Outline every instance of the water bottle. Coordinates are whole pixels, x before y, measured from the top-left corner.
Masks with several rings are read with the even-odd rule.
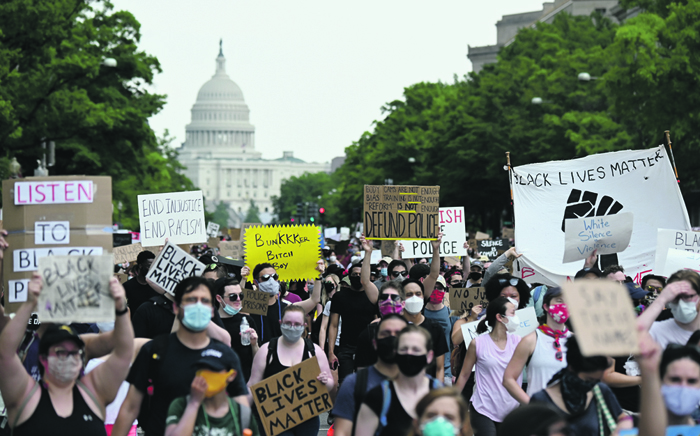
[[[241,344],[244,346],[249,346],[250,344],[250,333],[246,331],[249,329],[249,324],[246,318],[244,316],[243,318],[240,325],[241,339]]]

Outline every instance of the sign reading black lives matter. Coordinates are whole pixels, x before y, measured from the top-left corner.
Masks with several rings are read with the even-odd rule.
[[[205,265],[171,242],[169,241],[155,259],[146,277],[147,281],[168,293],[174,294],[174,289],[177,284],[185,278],[193,276],[200,276],[204,271]]]
[[[264,428],[264,433],[268,436],[275,436],[300,424],[332,408],[332,402],[326,386],[316,378],[321,373],[316,356],[314,356],[286,370],[276,374],[252,386],[251,391]]]
[[[138,205],[141,234],[141,242],[144,247],[164,245],[166,239],[175,244],[207,243],[208,237],[205,226],[204,207],[202,191],[186,191],[181,192],[142,195],[138,195]]]
[[[67,255],[63,256],[46,256],[38,259],[38,269],[42,276],[44,285],[38,299],[37,311],[39,319],[43,322],[70,323],[75,322],[102,322],[114,320],[115,305],[109,290],[109,281],[112,275],[113,263],[111,255]]]
[[[409,239],[414,240],[437,240],[439,229],[439,186],[364,185],[364,231],[366,239],[391,240]]]

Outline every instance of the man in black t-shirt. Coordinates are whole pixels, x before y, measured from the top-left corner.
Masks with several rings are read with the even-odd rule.
[[[143,251],[137,255],[136,267],[137,273],[136,277],[126,281],[123,285],[126,292],[127,304],[130,310],[130,315],[133,323],[134,317],[139,307],[144,303],[159,294],[146,282],[146,276],[155,258],[155,254],[149,251]]]
[[[328,338],[337,338],[339,320],[342,316],[343,323],[339,349],[335,350],[335,340],[330,340],[328,344],[328,359],[332,369],[339,367],[338,374],[339,384],[347,376],[354,372],[354,356],[357,345],[357,337],[378,314],[377,307],[378,291],[375,285],[370,281],[370,260],[373,247],[371,241],[366,241],[363,236],[361,241],[365,256],[365,260],[361,266],[353,265],[350,269],[350,277],[351,289],[343,288],[332,297],[330,310],[331,314],[328,329]]]
[[[207,328],[214,313],[213,303],[216,295],[207,280],[200,277],[188,277],[178,284],[175,289],[175,314],[182,325],[177,331],[167,336],[161,336],[143,346],[136,359],[127,378],[131,386],[121,408],[112,432],[113,436],[127,436],[133,422],[139,414],[143,401],[150,401],[146,397],[150,385],[154,388],[148,413],[142,414],[140,424],[148,436],[160,436],[164,434],[167,411],[170,404],[174,399],[188,394],[196,371],[194,364],[203,357],[210,355],[221,355],[230,354],[229,358],[235,362],[235,371],[242,373],[240,362],[234,351],[228,346],[207,336]],[[248,391],[242,376],[228,385],[228,393],[239,403],[248,405],[247,396]]]

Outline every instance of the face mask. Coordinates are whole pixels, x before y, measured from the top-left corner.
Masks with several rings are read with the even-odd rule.
[[[482,278],[482,274],[478,272],[472,272],[468,275],[468,279],[473,282],[475,282],[481,279]]]
[[[309,294],[313,293],[313,289],[314,287],[313,283],[308,283],[307,286],[307,291]]]
[[[433,304],[439,304],[443,302],[445,291],[437,289],[434,289],[430,297],[430,302]]]
[[[337,257],[335,256],[330,256],[329,259],[330,262],[335,263],[337,261]]]
[[[405,308],[407,312],[414,315],[420,313],[423,307],[424,302],[423,298],[416,296],[412,296],[405,301]]]
[[[281,326],[281,331],[282,335],[287,342],[294,343],[298,341],[301,337],[304,331],[304,326],[292,327],[294,326],[287,326],[283,324]]]
[[[379,310],[382,317],[383,317],[389,314],[400,314],[403,309],[401,304],[390,299],[386,299],[388,300],[380,301],[379,306]]]
[[[427,365],[427,355],[421,355],[399,354],[397,353],[394,358],[400,372],[404,375],[408,377],[412,377],[418,375]]]
[[[700,389],[681,386],[662,385],[661,391],[665,401],[666,407],[671,413],[677,416],[685,416],[690,415],[698,408],[698,404],[700,404]]]
[[[563,324],[568,320],[569,316],[568,308],[566,304],[555,304],[549,306],[549,313],[552,318],[555,322]]]
[[[332,292],[335,288],[335,284],[332,282],[325,282],[324,285],[326,292],[328,293]]]
[[[361,277],[353,276],[350,277],[351,286],[353,289],[358,290],[362,288]]]
[[[508,317],[507,315],[507,321],[505,324],[506,328],[509,333],[513,333],[519,328],[520,324],[520,320],[518,316],[516,315],[517,316]]]
[[[671,310],[673,316],[675,320],[682,324],[687,324],[693,321],[697,316],[697,308],[696,306],[697,302],[686,302],[681,299],[678,303],[668,303],[668,306]]]
[[[202,376],[206,380],[207,384],[207,389],[205,393],[205,398],[210,398],[223,391],[227,386],[227,378],[236,372],[233,369],[229,371],[224,373],[207,370],[203,369],[196,372],[196,376]]]
[[[392,336],[376,340],[377,357],[384,362],[390,364],[395,362],[395,353],[396,337]]]
[[[242,304],[241,307],[237,309],[227,304],[223,306],[223,309],[225,313],[231,316],[233,316],[239,313],[242,308]]]
[[[598,382],[592,381],[586,381],[580,378],[565,368],[561,372],[561,387],[562,397],[566,407],[572,415],[578,415],[584,411],[585,409],[587,397],[587,393],[593,389]]]
[[[423,436],[454,436],[458,435],[460,430],[456,427],[449,421],[442,416],[438,416],[422,425],[421,428]]]
[[[61,360],[56,356],[48,356],[48,366],[47,371],[57,380],[62,383],[67,383],[76,381],[83,367],[81,358],[69,357],[65,360]]]
[[[388,276],[388,268],[386,267],[382,268],[381,267],[380,272],[381,276],[386,277]]]
[[[258,287],[260,291],[275,295],[279,294],[280,285],[278,281],[272,278],[271,278],[264,282],[258,282]]]
[[[211,320],[212,314],[211,307],[205,305],[199,302],[184,307],[184,315],[182,321],[183,326],[194,332],[200,332],[205,330]]]

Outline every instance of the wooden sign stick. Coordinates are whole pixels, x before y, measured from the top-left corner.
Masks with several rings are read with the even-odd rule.
[[[665,133],[664,131],[665,135],[666,142],[669,148],[670,155],[677,183],[681,183],[679,179],[676,165],[675,160],[672,149],[672,143],[670,137],[670,131],[666,129]]]

